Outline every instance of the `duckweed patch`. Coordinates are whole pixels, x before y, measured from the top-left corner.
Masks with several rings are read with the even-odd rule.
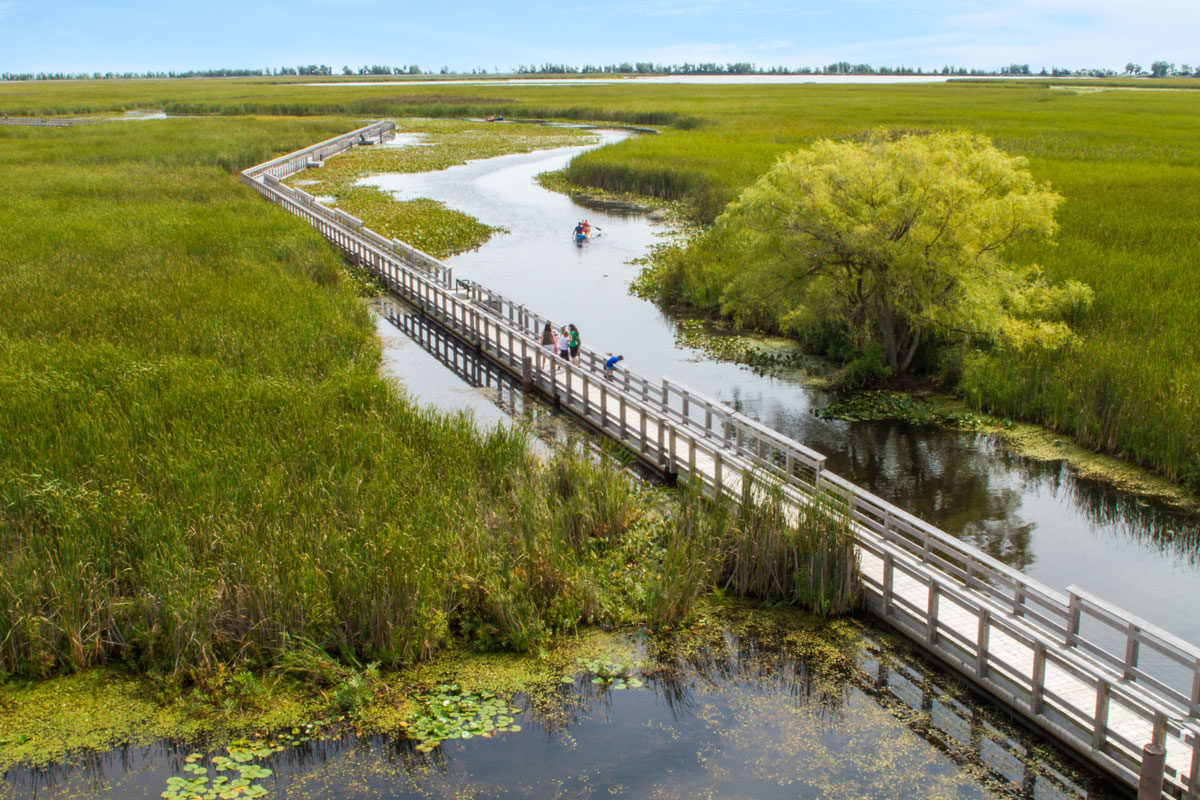
[[[984,426],[984,420],[977,415],[969,412],[940,411],[929,404],[906,393],[883,390],[862,392],[813,411],[814,415],[824,419],[831,419],[855,422],[894,420],[920,426],[938,425],[963,430],[978,430]]]
[[[305,728],[322,715],[322,698],[297,682],[255,677],[248,672],[224,673],[203,683],[181,688],[175,681],[132,674],[110,668],[99,668],[78,674],[37,681],[12,681],[0,687],[0,772],[18,763],[39,767],[63,759],[72,752],[95,752],[126,744],[143,744],[160,739],[222,741],[259,731],[296,729],[294,735],[310,735]],[[242,687],[250,685],[256,686],[250,698]]]

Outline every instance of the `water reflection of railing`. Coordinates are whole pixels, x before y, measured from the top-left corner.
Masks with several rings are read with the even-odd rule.
[[[867,696],[908,729],[946,756],[961,769],[1000,794],[1030,800],[1049,797],[1109,797],[1097,788],[1104,783],[1097,778],[1073,777],[1066,764],[1049,757],[1038,737],[1003,720],[978,702],[971,702],[963,689],[920,658],[868,635],[853,668],[780,652],[779,646],[762,647],[755,637],[724,636],[720,642],[684,656],[675,656],[670,645],[663,642],[655,651],[660,664],[649,684],[677,717],[693,715],[704,703],[696,697],[736,684],[785,692],[796,704],[837,724],[852,704],[855,691]]]
[[[651,464],[670,474],[682,469],[706,491],[741,498],[745,476],[763,472],[776,476],[789,500],[804,504],[818,490],[848,507],[863,560],[863,577],[872,610],[1019,713],[1128,784],[1136,785],[1142,743],[1151,739],[1167,746],[1167,791],[1195,798],[1200,787],[1200,701],[1195,684],[1172,687],[1190,698],[1183,705],[1122,668],[1120,659],[1098,661],[1072,641],[1070,598],[826,469],[824,456],[710,398],[666,378],[655,382],[626,369],[613,381],[595,352],[583,348],[579,367],[547,356],[538,341],[545,318],[478,284],[457,292],[449,268],[401,243],[379,236],[350,215],[325,207],[300,190],[282,185],[280,179],[308,166],[304,150],[243,172],[243,179],[258,192],[314,225],[356,263],[368,268],[397,292],[491,358]],[[392,123],[378,123],[318,145],[320,152],[340,152],[370,137],[388,135]],[[1197,649],[1185,644],[1176,654],[1182,662],[1194,658],[1193,672],[1200,673]],[[1160,684],[1174,682],[1162,674]]]
[[[520,386],[513,378],[444,329],[413,311],[407,310],[394,303],[387,302],[380,305],[384,318],[401,331],[464,382],[475,388],[493,388],[501,391],[502,395],[498,402],[502,409],[514,414],[520,407],[523,396],[520,392]]]

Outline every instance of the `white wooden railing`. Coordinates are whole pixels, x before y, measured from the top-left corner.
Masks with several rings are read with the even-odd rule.
[[[816,491],[826,493],[849,509],[860,550],[864,583],[870,608],[934,655],[1093,763],[1131,785],[1136,785],[1143,743],[1154,741],[1167,747],[1165,796],[1197,798],[1200,774],[1200,649],[1074,586],[1067,595],[1050,588],[827,470],[823,455],[670,378],[653,380],[624,368],[612,380],[603,374],[603,358],[585,346],[578,366],[555,357],[538,344],[546,318],[477,283],[455,285],[451,269],[427,254],[371,231],[360,221],[280,181],[356,144],[383,140],[395,130],[391,122],[379,122],[244,171],[243,180],[266,198],[310,223],[358,265],[365,267],[421,311],[487,357],[633,452],[638,458],[668,474],[686,473],[709,492],[741,498],[743,481],[751,475],[772,478],[793,503],[808,503]],[[1080,633],[1084,618],[1113,630],[1126,643],[1114,651]],[[1161,656],[1151,665],[1139,660],[1144,647]],[[1165,660],[1177,669],[1164,671],[1156,666]]]

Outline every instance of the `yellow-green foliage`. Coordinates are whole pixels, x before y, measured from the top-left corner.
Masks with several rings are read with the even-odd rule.
[[[0,432],[0,673],[41,674],[117,660],[166,669],[244,661],[271,664],[297,640],[336,654],[397,665],[430,653],[458,634],[484,645],[533,648],[553,632],[593,618],[631,618],[654,571],[626,569],[645,544],[640,498],[622,473],[570,452],[539,462],[516,432],[479,433],[467,419],[420,409],[401,399],[378,373],[380,354],[371,318],[342,277],[341,261],[315,231],[236,181],[234,171],[353,127],[345,119],[191,119],[50,129],[0,128]]]
[[[1055,348],[1073,340],[1061,314],[1087,304],[1091,291],[1074,280],[1061,287],[1047,286],[1038,267],[1011,263],[1007,253],[1021,240],[1050,238],[1055,229],[1054,210],[1062,198],[1033,180],[1022,158],[1007,156],[979,136],[958,132],[892,137],[878,131],[863,142],[823,141],[785,156],[728,206],[709,233],[690,245],[697,253],[670,262],[678,269],[695,269],[716,282],[722,311],[735,317],[765,318],[772,328],[804,334],[811,329],[836,331],[859,351],[873,343],[880,345],[892,374],[906,372],[919,347],[933,337],[958,342],[980,340],[1018,347]],[[683,283],[689,276],[662,275],[664,283]]]

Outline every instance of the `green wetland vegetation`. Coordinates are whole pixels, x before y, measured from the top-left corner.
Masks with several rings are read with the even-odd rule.
[[[237,170],[355,127],[361,116],[507,115],[664,126],[662,132],[582,155],[563,175],[575,185],[675,202],[703,226],[782,154],[823,137],[854,137],[883,125],[903,131],[967,127],[1028,158],[1032,172],[1063,195],[1058,243],[1024,251],[1053,277],[1087,282],[1097,299],[1076,326],[1082,342],[1072,353],[1031,359],[1018,351],[985,351],[944,376],[978,407],[1047,424],[1187,482],[1198,475],[1194,297],[1178,289],[1194,277],[1194,217],[1180,201],[1200,180],[1196,147],[1187,133],[1191,92],[1075,93],[1009,86],[592,87],[523,89],[471,87],[472,96],[452,96],[428,87],[313,88],[263,81],[140,82],[0,88],[0,108],[10,113],[105,113],[140,106],[220,116],[56,129],[0,128],[0,303],[0,427],[0,680],[0,722],[34,718],[23,691],[61,692],[59,714],[74,714],[73,698],[92,697],[91,716],[126,703],[156,736],[215,732],[236,750],[236,735],[339,720],[396,728],[419,724],[422,704],[454,703],[458,729],[422,722],[426,741],[520,726],[501,705],[527,685],[493,671],[469,682],[444,665],[461,650],[545,655],[587,624],[643,625],[656,632],[688,623],[706,596],[742,595],[838,615],[854,609],[858,591],[845,520],[835,507],[790,525],[770,502],[746,512],[635,484],[611,463],[569,450],[537,457],[521,431],[478,432],[468,419],[416,408],[378,375],[379,349],[354,276],[318,235],[237,183]],[[455,146],[363,149],[303,179],[375,228],[441,255],[476,246],[493,231],[434,203],[393,204],[352,182],[374,170],[412,171],[577,140],[579,132],[422,119],[400,127]],[[71,747],[128,741],[135,726],[120,722],[64,746],[59,726],[4,726],[0,763],[54,759]],[[630,657],[599,650],[571,654],[554,680],[590,680],[617,692],[644,678]],[[425,676],[394,688],[378,671],[404,668]],[[666,298],[715,313],[712,296]],[[1128,131],[1135,116],[1154,136]]]
[[[539,456],[519,428],[481,433],[469,419],[416,407],[379,375],[379,344],[355,280],[320,236],[239,184],[237,170],[353,127],[343,118],[221,118],[52,129],[0,128],[4,269],[0,277],[0,424],[6,432],[0,480],[0,764],[44,763],[76,750],[164,736],[221,740],[216,756],[196,757],[164,787],[171,796],[259,796],[265,756],[292,745],[277,731],[353,724],[405,730],[430,748],[445,740],[520,731],[499,691],[511,696],[519,683],[490,673],[468,686],[456,674],[394,686],[380,675],[462,651],[503,651],[543,656],[565,636],[591,624],[669,628],[685,623],[710,591],[806,607],[821,615],[852,612],[858,601],[856,561],[844,515],[829,506],[789,523],[776,503],[745,510],[639,484],[612,459],[569,447]],[[454,702],[459,726],[421,721],[421,707]]]
[[[661,135],[638,137],[576,158],[565,174],[572,184],[684,202],[697,222],[705,225],[784,154],[825,138],[859,137],[880,127],[901,131],[963,129],[988,137],[1003,151],[1026,158],[1033,176],[1063,195],[1054,243],[1021,246],[1013,257],[1040,264],[1053,282],[1076,280],[1092,288],[1095,301],[1075,324],[1080,346],[1054,354],[997,349],[961,362],[927,368],[980,410],[1044,424],[1096,450],[1125,457],[1195,489],[1200,485],[1200,371],[1195,332],[1200,319],[1190,287],[1195,283],[1198,218],[1183,199],[1195,194],[1200,181],[1200,149],[1193,127],[1200,96],[1192,91],[1130,91],[1117,82],[1064,80],[1053,85],[983,81],[917,85],[680,86],[630,84],[576,87],[445,86],[305,86],[286,81],[200,80],[5,85],[0,104],[10,114],[103,112],[145,106],[181,113],[353,114],[357,115],[534,117],[660,126]],[[716,312],[720,301],[708,288],[665,299]]]
[[[368,227],[386,236],[399,239],[440,259],[479,246],[499,230],[431,199],[394,200],[390,194],[375,187],[355,185],[359,179],[373,174],[423,172],[443,169],[471,160],[578,144],[591,138],[583,129],[532,125],[498,126],[468,121],[421,119],[403,121],[398,130],[402,137],[416,140],[408,144],[357,148],[330,160],[322,169],[302,172],[288,182],[314,195],[332,197],[337,206],[363,220]]]
[[[518,430],[480,434],[467,419],[420,410],[396,395],[377,374],[379,351],[367,312],[353,292],[337,257],[314,233],[237,185],[235,170],[349,127],[347,120],[169,120],[141,127],[113,124],[58,130],[4,129],[4,252],[15,255],[0,281],[4,305],[1,419],[7,441],[1,465],[5,569],[0,584],[0,669],[15,675],[40,675],[115,661],[168,670],[236,663],[273,664],[298,642],[339,656],[397,666],[424,657],[458,637],[483,646],[535,649],[554,633],[592,620],[674,619],[716,574],[706,568],[689,575],[696,584],[659,582],[655,567],[698,539],[675,532],[675,517],[617,470],[569,451],[539,461]],[[716,518],[682,514],[693,533],[711,530]]]

